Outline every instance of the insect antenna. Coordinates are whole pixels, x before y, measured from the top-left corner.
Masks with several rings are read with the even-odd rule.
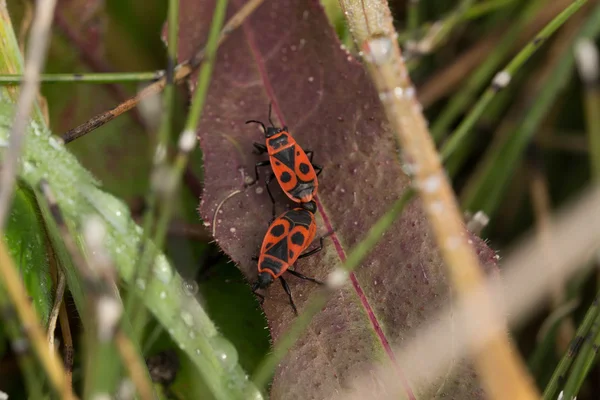
[[[267,131],[265,126],[263,122],[255,120],[249,120],[245,122],[246,124],[250,123],[254,123],[259,124],[262,126],[264,134],[265,132],[265,135]]]
[[[276,127],[275,126],[272,121],[271,117],[272,107],[272,103],[269,103],[269,106],[268,119],[272,127]]]

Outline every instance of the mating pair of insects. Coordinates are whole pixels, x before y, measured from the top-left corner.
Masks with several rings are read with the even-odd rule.
[[[312,243],[316,233],[315,215],[317,208],[314,198],[318,187],[318,176],[323,168],[312,163],[313,152],[303,150],[289,133],[287,127],[276,127],[271,120],[271,106],[269,106],[269,119],[270,127],[266,127],[262,121],[250,120],[245,123],[257,123],[263,127],[266,144],[253,143],[259,154],[268,153],[270,159],[256,163],[255,167],[256,183],[258,179],[258,167],[271,166],[271,173],[265,180],[266,189],[273,204],[273,217],[263,241],[259,256],[252,259],[258,262],[258,279],[251,288],[263,301],[265,297],[255,292],[259,289],[268,287],[275,279],[279,279],[288,297],[293,310],[297,315],[297,309],[294,303],[289,286],[283,277],[284,272],[288,272],[296,277],[320,284],[324,283],[291,269],[297,260],[315,254],[323,248],[323,237],[320,238],[319,246],[312,250],[303,253]],[[275,201],[268,185],[275,177],[287,197],[299,205],[275,218]]]

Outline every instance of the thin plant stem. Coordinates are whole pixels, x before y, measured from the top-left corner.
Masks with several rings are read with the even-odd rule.
[[[600,316],[600,292],[596,296],[596,297],[588,309],[584,318],[577,330],[576,333],[569,346],[569,350],[564,354],[553,373],[551,378],[544,391],[543,396],[543,400],[551,400],[556,399],[559,385],[565,378],[567,373],[571,366],[575,358],[579,353],[584,342],[597,318]]]
[[[432,134],[436,142],[440,142],[450,126],[461,113],[465,110],[482,88],[489,80],[513,47],[515,40],[522,31],[536,14],[543,1],[538,0],[529,2],[525,10],[521,13],[517,19],[503,36],[500,42],[494,47],[494,51],[489,53],[482,61],[478,68],[471,74],[466,83],[459,88],[456,94],[454,94],[448,104],[436,118],[431,128]]]
[[[327,282],[327,290],[318,292],[312,295],[304,310],[276,344],[272,352],[263,359],[253,374],[252,379],[259,388],[265,388],[276,367],[294,344],[306,330],[312,319],[325,305],[329,297],[346,282],[349,275],[358,267],[400,215],[415,193],[413,190],[409,189],[398,199],[386,213],[375,222],[366,234],[365,238],[354,247],[341,267],[331,273]]]
[[[107,84],[115,83],[138,82],[153,81],[164,77],[164,71],[154,71],[152,72],[113,73],[91,73],[79,74],[75,73],[53,74],[43,74],[39,76],[39,83],[84,83]],[[0,86],[19,85],[25,82],[24,75],[6,74],[0,75]]]
[[[111,109],[94,117],[80,125],[68,131],[62,135],[64,142],[68,143],[94,130],[135,107],[142,101],[150,96],[160,93],[166,87],[166,77],[164,77],[143,89],[133,97]],[[219,46],[236,29],[241,25],[244,21],[264,0],[250,0],[241,7],[228,21],[223,27],[218,42]],[[189,76],[202,62],[205,56],[205,49],[201,48],[194,56],[178,65],[175,69],[174,83],[178,84],[186,80]]]
[[[153,239],[154,247],[145,246],[140,258],[139,275],[143,277],[148,276],[150,260],[154,259],[154,249],[159,249],[163,246],[172,212],[175,194],[188,161],[190,152],[196,147],[196,130],[199,122],[210,83],[216,57],[216,52],[220,43],[220,39],[227,6],[227,0],[218,0],[216,3],[206,47],[205,57],[198,76],[198,83],[184,129],[179,138],[179,150],[172,167],[167,170],[166,177],[160,182],[154,184],[161,187],[154,187],[152,196],[161,201],[161,207]],[[134,332],[139,332],[142,321],[138,317],[133,324]]]
[[[135,386],[138,390],[141,399],[146,400],[151,400],[155,399],[154,391],[152,388],[152,382],[148,379],[148,375],[146,367],[137,350],[132,344],[128,337],[124,334],[122,330],[118,330],[115,334],[115,343],[129,372],[129,375]]]
[[[419,24],[419,10],[420,0],[407,0],[407,19],[406,28],[409,36],[412,40],[416,40],[418,32]]]
[[[64,359],[66,374],[67,384],[72,388],[72,379],[74,360],[74,347],[73,342],[67,310],[64,300],[61,304],[59,316],[59,322],[60,326],[64,352]]]
[[[179,15],[179,0],[169,0],[168,13],[168,41],[167,56],[166,85],[164,94],[163,111],[161,125],[159,133],[159,145],[166,149],[171,131],[171,121],[174,105],[174,69],[177,63],[178,56],[178,37]],[[160,163],[167,157],[161,157]],[[166,154],[165,150],[161,154]]]
[[[482,2],[475,4],[473,4],[470,8],[466,10],[462,16],[464,20],[471,20],[479,18],[487,14],[512,4],[516,2],[516,0],[489,0],[491,1]]]
[[[600,316],[596,316],[596,319],[593,323],[589,334],[575,359],[567,380],[564,386],[563,395],[563,399],[575,399],[596,358],[598,351],[598,347],[600,344]]]
[[[478,3],[472,5],[459,17],[459,22],[463,22],[480,18],[492,12],[507,6],[515,2],[517,0],[491,0],[486,2]],[[423,37],[431,37],[436,35],[439,27],[444,25],[446,20],[453,18],[455,14],[451,14],[446,16],[440,21],[432,23],[424,23],[415,30],[407,29],[404,33],[399,33],[398,40],[401,43],[414,39],[416,34],[421,31],[423,31]],[[410,27],[410,15],[407,15],[407,26]],[[409,14],[411,9],[411,4],[409,4]]]
[[[407,43],[406,50],[410,53],[414,53],[417,55],[421,55],[430,53],[444,43],[449,38],[450,34],[463,19],[463,16],[468,9],[472,6],[475,0],[462,0],[450,15],[437,23],[433,24],[427,33],[419,42],[411,44]]]
[[[54,341],[56,325],[60,311],[63,301],[63,296],[65,291],[66,285],[66,281],[65,276],[63,272],[59,270],[60,271],[56,271],[56,278],[55,282],[56,288],[54,296],[55,296],[53,306],[50,313],[47,332],[48,332],[48,342],[50,350],[53,351],[55,341]]]
[[[534,39],[527,44],[507,65],[504,69],[497,73],[490,85],[458,127],[444,144],[440,152],[443,160],[447,160],[457,149],[466,138],[498,92],[510,84],[511,79],[524,63],[540,48],[542,44],[576,12],[587,3],[587,0],[576,0],[557,16],[536,35]]]
[[[582,38],[576,45],[576,52],[575,52],[578,70],[584,86],[584,104],[585,116],[590,153],[590,159],[593,177],[596,183],[600,183],[600,113],[597,111],[600,110],[600,57],[598,49],[593,41],[588,38]]]
[[[167,159],[167,150],[171,131],[172,117],[174,106],[175,83],[174,80],[174,69],[177,62],[178,46],[179,4],[179,0],[169,0],[168,11],[168,40],[166,78],[166,86],[164,90],[161,120],[154,158],[154,175],[165,169]],[[155,192],[151,191],[148,195],[146,203],[147,209],[144,216],[143,231],[141,242],[143,246],[141,254],[144,254],[153,224],[156,211],[157,197]],[[136,326],[141,329],[142,325],[142,320],[146,314],[142,312],[133,313],[133,304],[136,298],[135,291],[129,291],[125,301],[125,312],[133,322],[134,334],[138,335],[142,333],[135,330]],[[138,265],[134,270],[133,282],[136,282],[139,276],[145,276],[145,270]],[[140,256],[139,262],[144,259]]]
[[[34,19],[31,31],[24,72],[25,81],[21,89],[15,110],[15,114],[9,137],[9,148],[6,153],[0,174],[0,231],[4,226],[6,216],[12,200],[19,160],[24,142],[26,130],[29,123],[29,117],[37,96],[39,84],[39,76],[44,64],[52,20],[56,3],[56,0],[41,0],[36,3]]]

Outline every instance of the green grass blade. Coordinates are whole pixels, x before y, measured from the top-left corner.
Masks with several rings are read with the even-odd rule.
[[[513,134],[505,137],[491,147],[483,161],[482,168],[470,183],[463,196],[463,208],[467,210],[483,210],[490,218],[494,214],[502,198],[505,189],[520,158],[533,135],[554,102],[556,98],[571,77],[574,66],[574,58],[571,52],[567,52],[558,63],[548,78],[547,83],[541,90],[534,104],[526,114],[522,123]],[[600,7],[597,7],[584,24],[577,36],[582,37],[595,37],[600,31]]]
[[[577,11],[588,1],[586,0],[576,0],[542,29],[531,42],[526,45],[501,72],[498,73],[488,88],[467,116],[450,136],[448,140],[441,149],[442,158],[446,160],[454,153],[470,132],[494,98],[500,89],[508,84],[514,75],[520,68],[545,41]]]

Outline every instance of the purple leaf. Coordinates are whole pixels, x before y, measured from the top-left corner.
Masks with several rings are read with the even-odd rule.
[[[248,119],[267,120],[268,103],[273,103],[274,123],[289,126],[291,133],[304,149],[315,151],[314,162],[325,167],[319,181],[317,222],[319,235],[335,230],[322,252],[297,263],[298,272],[322,280],[345,259],[347,252],[361,240],[369,228],[410,185],[398,162],[398,152],[375,91],[361,65],[342,48],[317,0],[266,1],[220,48],[203,116],[198,132],[205,163],[205,189],[199,212],[221,246],[251,282],[256,279],[256,263],[250,259],[258,252],[271,217],[271,203],[264,188],[265,170],[258,185],[244,188],[245,179],[254,176],[254,164],[266,158],[252,153],[254,141],[265,143],[258,126],[243,124]],[[402,216],[384,236],[368,258],[351,277],[351,284],[333,296],[324,310],[315,317],[309,329],[280,365],[275,375],[271,393],[273,399],[320,399],[330,397],[348,387],[355,378],[368,373],[372,365],[379,360],[392,360],[402,379],[402,370],[412,367],[394,359],[391,349],[402,344],[438,310],[452,300],[444,268],[419,202],[415,200],[406,209]],[[181,1],[180,60],[187,59],[205,40],[210,22],[213,1]],[[482,398],[483,394],[471,365],[463,363],[456,366],[455,374],[432,388],[405,387],[408,399],[432,391],[447,398],[466,399]],[[277,282],[267,290],[264,308],[274,341],[286,330],[295,317],[281,286]],[[316,285],[291,276],[287,279],[300,312]],[[481,240],[473,238],[482,262],[489,268],[495,268],[495,255]],[[271,187],[277,201],[278,215],[292,205],[274,181]],[[229,15],[242,5],[242,1],[231,1]]]

